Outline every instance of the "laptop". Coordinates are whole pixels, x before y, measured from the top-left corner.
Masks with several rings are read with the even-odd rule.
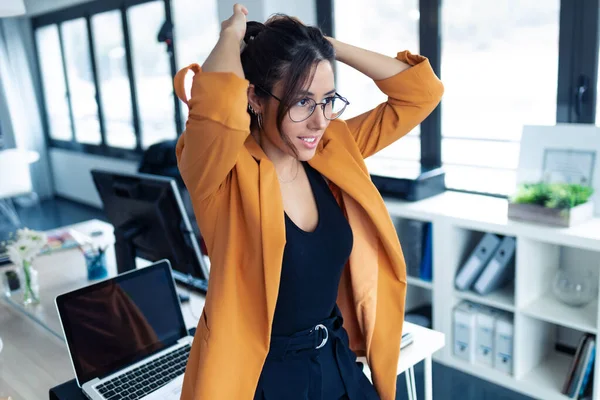
[[[136,399],[151,400],[179,399],[186,365],[193,338],[187,331],[168,260],[162,260],[144,268],[134,270],[71,292],[56,297],[56,305],[78,385],[90,400]]]

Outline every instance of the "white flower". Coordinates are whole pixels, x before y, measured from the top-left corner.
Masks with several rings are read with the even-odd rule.
[[[6,248],[10,259],[16,265],[21,265],[24,261],[31,262],[39,253],[43,249],[47,242],[47,237],[45,233],[31,230],[27,228],[17,230],[14,239],[7,244]]]
[[[22,265],[23,261],[23,259],[20,253],[17,249],[16,246],[10,245],[6,247],[9,258],[13,264],[18,265]]]

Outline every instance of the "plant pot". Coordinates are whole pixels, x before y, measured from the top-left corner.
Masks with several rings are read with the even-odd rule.
[[[572,208],[559,209],[555,208],[549,208],[542,206],[533,204],[509,203],[508,210],[508,218],[510,219],[540,223],[560,227],[571,227],[594,217],[594,207],[592,201],[587,202]]]

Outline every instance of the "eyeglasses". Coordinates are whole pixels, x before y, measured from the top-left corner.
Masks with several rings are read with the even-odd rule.
[[[335,95],[326,98],[320,103],[316,103],[316,101],[310,98],[303,98],[290,107],[288,112],[290,119],[294,122],[302,122],[310,118],[317,106],[321,106],[324,115],[327,120],[334,120],[341,116],[345,109],[350,104],[348,100],[337,93],[333,94]],[[280,102],[283,101],[268,91],[257,85],[254,85]]]

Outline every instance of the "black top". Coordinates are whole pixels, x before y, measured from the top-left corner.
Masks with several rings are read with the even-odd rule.
[[[286,245],[284,251],[279,293],[274,316],[272,335],[289,335],[312,327],[332,314],[336,302],[341,274],[351,252],[353,244],[353,236],[350,226],[324,178],[307,163],[303,162],[318,209],[318,224],[313,232],[306,232],[300,228],[285,214],[286,234]]]

